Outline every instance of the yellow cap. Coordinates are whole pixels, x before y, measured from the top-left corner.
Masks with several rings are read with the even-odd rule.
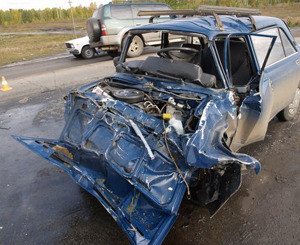
[[[166,120],[170,120],[172,117],[173,116],[169,113],[163,113],[163,119]]]

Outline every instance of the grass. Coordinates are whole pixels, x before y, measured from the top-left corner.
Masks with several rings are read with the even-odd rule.
[[[286,6],[279,5],[277,6],[271,6],[263,8],[261,8],[262,14],[262,15],[271,16],[277,17],[285,20],[290,27],[299,26],[300,26],[300,3],[295,3],[294,5]]]
[[[0,33],[3,32],[9,33],[10,32],[14,33],[15,32],[32,32],[47,31],[51,30],[60,31],[68,30],[72,31],[73,29],[72,21],[70,20],[62,20],[60,21],[47,22],[35,23],[27,23],[19,25],[0,26]],[[86,28],[86,19],[81,19],[83,20],[75,20],[76,31],[77,30],[85,30]]]
[[[65,41],[72,39],[74,37],[71,35],[24,35],[22,36],[0,36],[0,65],[11,63],[24,60],[28,60],[36,58],[64,52],[65,50]]]

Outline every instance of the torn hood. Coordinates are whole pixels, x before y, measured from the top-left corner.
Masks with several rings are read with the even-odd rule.
[[[65,115],[66,124],[58,140],[14,136],[14,138],[39,155],[67,172],[76,183],[96,197],[124,231],[133,244],[161,244],[177,217],[180,204],[186,191],[187,186],[184,182],[190,183],[194,182],[196,172],[200,169],[210,169],[220,164],[229,164],[235,162],[246,165],[259,171],[260,165],[255,159],[249,156],[232,152],[224,139],[224,134],[233,135],[237,112],[232,95],[226,91],[216,91],[191,84],[182,84],[164,79],[142,77],[138,78],[134,76],[123,74],[117,74],[112,77],[103,79],[70,92],[67,99]],[[171,158],[165,141],[165,130],[162,119],[132,104],[112,98],[105,93],[100,94],[93,92],[95,88],[105,81],[121,83],[140,90],[157,97],[162,101],[173,95],[184,93],[191,109],[185,110],[197,120],[194,129],[188,130],[184,125],[185,133],[179,134],[171,127],[167,125],[167,139],[171,153],[174,159]],[[188,95],[199,98],[190,101]],[[174,158],[180,171],[175,167]],[[135,130],[136,125],[141,135]]]

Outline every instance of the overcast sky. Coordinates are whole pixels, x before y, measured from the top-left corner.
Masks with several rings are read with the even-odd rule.
[[[43,9],[49,7],[49,8],[56,7],[67,8],[69,7],[68,0],[0,0],[0,9],[4,10],[13,9],[33,9],[31,8],[38,9]],[[72,6],[78,6],[80,5],[85,6],[89,6],[91,2],[96,2],[97,5],[104,4],[110,2],[110,0],[71,0],[72,4]]]

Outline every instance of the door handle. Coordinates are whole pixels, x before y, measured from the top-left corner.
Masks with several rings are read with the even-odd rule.
[[[139,23],[135,24],[135,26],[142,26],[140,25],[142,24]]]
[[[296,62],[297,65],[300,65],[300,59],[297,59]]]

